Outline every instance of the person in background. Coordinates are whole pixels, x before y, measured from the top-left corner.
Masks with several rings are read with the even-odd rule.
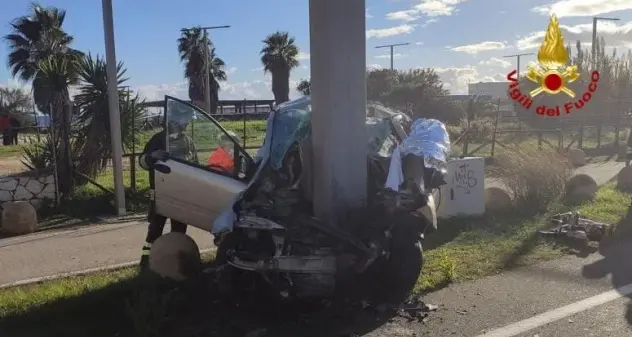
[[[1,115],[0,116],[0,129],[2,133],[2,144],[5,145],[10,145],[11,143],[11,136],[10,138],[11,127],[9,118],[7,114],[3,114]]]
[[[197,151],[192,140],[185,132],[187,126],[193,117],[193,110],[186,106],[182,106],[177,103],[169,107],[169,125],[151,138],[145,146],[143,151],[139,159],[139,163],[141,167],[149,171],[150,195],[150,205],[148,215],[149,224],[145,243],[142,248],[142,253],[140,263],[141,270],[147,269],[149,262],[149,255],[152,245],[163,233],[164,227],[166,223],[166,217],[157,213],[155,209],[155,177],[154,166],[158,160],[166,160],[167,155],[166,148],[166,140],[169,136],[169,157],[173,157],[197,163],[198,159],[197,155]],[[177,220],[171,219],[171,232],[186,233],[187,225]]]
[[[10,128],[10,136],[11,144],[14,145],[18,145],[18,137],[20,130],[21,125],[19,120],[16,118],[12,116],[9,120]]]

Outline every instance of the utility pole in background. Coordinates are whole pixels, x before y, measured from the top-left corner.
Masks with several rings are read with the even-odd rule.
[[[204,82],[205,80],[204,88],[204,92],[205,108],[206,112],[210,114],[211,112],[210,83],[210,64],[209,45],[208,30],[217,29],[221,29],[230,28],[230,25],[225,25],[221,26],[198,27],[203,30],[203,38],[205,47],[204,50]],[[188,31],[193,28],[184,28],[180,31]]]
[[[520,71],[520,60],[522,56],[527,56],[534,55],[534,53],[525,53],[521,54],[518,54],[502,56],[505,58],[515,57],[517,60],[517,75],[516,77],[519,81]]]
[[[117,214],[119,216],[124,216],[126,212],[124,186],[123,181],[122,160],[123,150],[122,141],[118,91],[117,74],[117,68],[113,22],[113,17],[112,0],[102,0],[102,6],[104,30],[104,34],[106,57],[107,75],[108,97],[110,124],[113,169]]]
[[[591,56],[593,67],[597,68],[596,65],[596,56],[597,34],[597,23],[599,20],[604,21],[618,21],[621,19],[617,18],[616,18],[594,17],[593,18],[592,39],[592,44],[591,48],[592,54]]]
[[[591,52],[592,50],[591,61],[592,59],[593,70],[598,70],[596,55],[597,51],[597,23],[599,20],[604,21],[618,21],[621,19],[617,18],[593,17],[592,41]],[[599,119],[599,124],[597,130],[597,148],[601,148],[602,119]],[[583,127],[581,127],[581,131],[580,133],[583,139]],[[580,146],[583,144],[579,144]]]
[[[405,46],[411,44],[409,43],[400,43],[398,44],[394,44],[377,46],[375,47],[376,49],[385,48],[390,48],[390,70],[393,71],[394,69],[394,47],[401,46]]]

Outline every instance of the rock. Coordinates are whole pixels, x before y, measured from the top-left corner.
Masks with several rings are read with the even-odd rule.
[[[625,191],[632,192],[632,166],[627,166],[623,168],[622,168],[618,174],[617,177],[617,187],[622,190]]]
[[[18,201],[21,200],[28,200],[32,198],[33,194],[28,191],[24,186],[19,185],[14,192],[13,196],[14,200]]]
[[[580,149],[570,149],[568,152],[568,157],[571,164],[576,167],[586,165],[586,155],[584,151]]]
[[[11,191],[0,190],[0,203],[13,200],[13,195]]]
[[[35,209],[29,202],[23,201],[16,201],[14,202],[8,202],[3,204],[2,219],[2,229],[10,234],[19,235],[33,233],[37,226],[37,214]]]
[[[17,178],[19,185],[24,186],[32,179],[29,177],[19,177]]]
[[[55,185],[53,184],[47,184],[43,189],[37,196],[38,198],[43,199],[54,199],[55,197]]]
[[[52,175],[50,175],[46,177],[44,181],[47,184],[54,184],[55,182],[55,177]]]
[[[32,199],[28,201],[36,210],[42,209],[41,208],[43,204],[43,200],[39,199]]]
[[[39,194],[42,190],[42,185],[39,181],[35,179],[31,179],[25,186],[26,189],[31,193],[35,195]]]
[[[0,190],[10,191],[14,191],[18,185],[18,181],[15,179],[12,178],[1,181],[0,182]]]
[[[149,268],[162,277],[178,281],[183,281],[189,279],[200,272],[201,264],[201,259],[198,246],[192,238],[185,234],[175,232],[171,232],[160,237],[154,242],[151,248],[149,258]]]
[[[504,189],[496,187],[489,187],[484,190],[485,200],[485,206],[487,210],[496,211],[510,208],[512,205],[511,197]]]
[[[596,193],[598,189],[598,185],[594,179],[588,175],[584,174],[579,174],[574,176],[567,182],[566,187],[565,195],[567,201],[573,204],[578,204],[587,201],[593,200]]]

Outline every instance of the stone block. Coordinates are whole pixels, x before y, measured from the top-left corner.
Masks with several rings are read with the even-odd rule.
[[[195,275],[200,271],[201,263],[201,259],[198,246],[192,238],[185,234],[173,232],[160,236],[154,243],[150,251],[149,262],[149,268],[161,277],[177,281],[183,281],[189,279]]]
[[[37,213],[34,207],[29,202],[23,201],[16,201],[14,202],[7,202],[2,205],[3,208],[2,213],[2,230],[14,235],[20,235],[34,232],[37,227]]]

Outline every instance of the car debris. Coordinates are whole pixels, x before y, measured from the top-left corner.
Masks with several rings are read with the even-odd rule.
[[[550,236],[564,237],[591,242],[600,242],[605,236],[609,236],[613,227],[611,224],[598,222],[581,217],[579,212],[568,212],[566,213],[560,213],[551,217],[551,224],[558,226],[552,229],[538,231],[540,234]]]

